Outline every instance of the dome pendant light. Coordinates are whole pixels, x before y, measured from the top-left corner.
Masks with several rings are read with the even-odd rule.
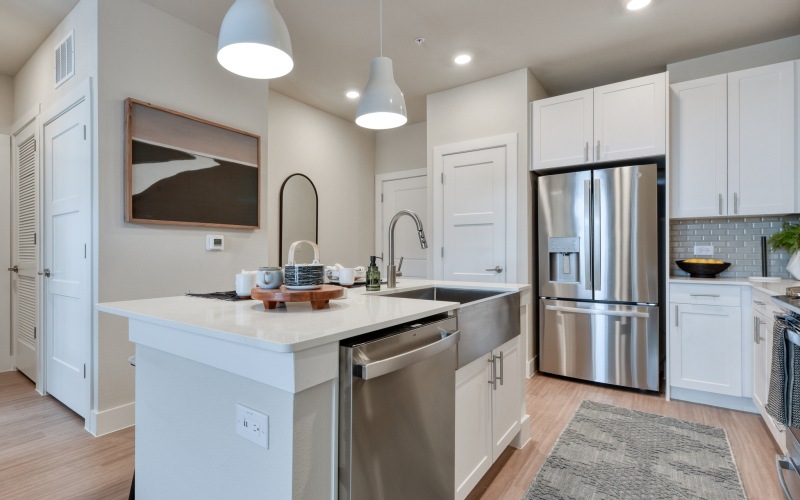
[[[284,76],[293,69],[291,42],[287,27],[282,17],[275,7],[274,0],[235,0],[223,19],[219,34],[217,59],[224,68],[236,74],[250,78],[267,79]]]
[[[369,80],[360,97],[358,103],[355,123],[362,127],[372,129],[389,129],[404,125],[407,121],[406,107],[403,95],[396,83],[393,76],[392,60],[382,55],[382,0],[380,0],[380,35],[381,55],[372,59]]]

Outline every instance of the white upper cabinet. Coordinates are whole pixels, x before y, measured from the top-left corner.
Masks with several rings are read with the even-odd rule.
[[[666,74],[662,73],[592,89],[531,102],[532,170],[536,171],[588,163],[661,155],[665,154],[666,134],[665,100]]]
[[[797,104],[795,94],[797,86],[795,62],[787,62],[671,85],[672,147],[670,174],[670,216],[674,218],[783,214],[796,212],[797,161],[795,156]]]
[[[740,215],[781,214],[795,212],[795,107],[795,83],[794,62],[787,62],[728,74],[728,189],[729,213]]]
[[[726,74],[712,77],[671,85],[671,138],[672,144],[671,167],[671,217],[690,218],[712,215],[723,215],[727,213],[727,184],[728,178],[727,143],[727,81]]]
[[[531,111],[533,119],[532,128],[533,166],[534,170],[582,164],[594,161],[593,136],[593,102],[594,90],[587,90],[531,102]]]
[[[663,73],[594,88],[594,123],[595,161],[609,161],[660,155],[665,154],[666,148],[666,74]]]

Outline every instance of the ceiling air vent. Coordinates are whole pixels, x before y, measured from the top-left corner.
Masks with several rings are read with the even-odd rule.
[[[67,36],[55,49],[55,89],[75,74],[74,43],[74,31],[71,31]]]

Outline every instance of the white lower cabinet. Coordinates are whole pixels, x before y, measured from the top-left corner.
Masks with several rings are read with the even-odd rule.
[[[752,330],[753,352],[753,402],[758,410],[776,442],[785,453],[785,426],[775,421],[766,411],[766,406],[768,399],[772,362],[774,316],[782,311],[772,305],[770,297],[766,294],[756,290],[753,294],[753,319]]]
[[[518,336],[498,348],[456,371],[455,471],[456,498],[460,500],[466,497],[520,430],[520,423],[522,399],[522,355]]]
[[[743,361],[742,318],[741,309],[741,287],[729,285],[689,284],[671,284],[670,289],[670,302],[669,378],[671,387],[735,397],[750,396],[750,391],[744,391],[743,374],[745,367]],[[746,384],[749,390],[751,375],[748,369]]]

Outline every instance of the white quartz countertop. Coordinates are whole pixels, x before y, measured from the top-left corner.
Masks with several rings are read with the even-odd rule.
[[[754,281],[744,278],[701,278],[679,277],[670,277],[669,283],[705,284],[730,285],[740,286],[745,285],[750,286],[754,289],[762,291],[772,296],[780,295],[784,295],[787,287],[794,286],[800,286],[800,281],[785,279],[774,282],[766,282]]]
[[[97,310],[141,321],[179,329],[188,332],[280,352],[292,352],[314,347],[459,308],[459,303],[388,297],[380,296],[393,291],[433,286],[520,291],[530,289],[530,285],[454,282],[412,279],[400,279],[396,290],[389,290],[384,287],[380,292],[366,292],[364,287],[349,288],[345,298],[330,301],[329,308],[313,311],[309,303],[287,303],[285,307],[267,310],[260,300],[229,301],[183,296],[145,299],[97,304]]]

